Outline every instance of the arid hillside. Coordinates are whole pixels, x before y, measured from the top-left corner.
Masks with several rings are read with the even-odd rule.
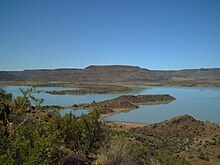
[[[220,129],[219,125],[206,122],[199,121],[188,115],[183,115],[157,124],[153,124],[143,127],[136,128],[132,128],[131,131],[136,135],[135,139],[144,144],[153,148],[163,148],[168,153],[176,154],[187,159],[191,164],[218,164],[220,161],[219,151],[220,143]]]
[[[84,82],[89,83],[120,83],[135,84],[158,85],[172,85],[195,86],[220,86],[220,68],[204,69],[205,68],[197,69],[175,70],[171,71],[151,70],[146,69],[135,66],[115,65],[111,65],[107,66],[90,66],[84,69],[49,69],[35,70],[13,71],[0,71],[0,81],[26,81],[45,82],[52,81],[67,82],[80,83]]]

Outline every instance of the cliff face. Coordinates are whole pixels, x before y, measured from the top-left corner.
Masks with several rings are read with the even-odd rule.
[[[45,70],[47,69],[41,70],[32,70],[16,71],[0,72],[0,79],[5,81],[10,80],[35,81],[41,82],[42,81],[52,81],[75,82],[90,82],[94,83],[105,82],[121,82],[144,83],[159,83],[163,84],[170,83],[170,84],[174,83],[189,84],[187,85],[198,83],[215,82],[217,85],[220,81],[220,68],[206,69],[195,69],[167,71],[149,70],[135,66],[113,65],[108,66],[90,66],[84,69],[57,69]]]

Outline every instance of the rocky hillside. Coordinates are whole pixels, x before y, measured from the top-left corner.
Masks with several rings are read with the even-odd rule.
[[[6,71],[0,71],[0,81],[7,81],[11,80],[15,80],[18,78],[14,75],[13,75],[10,73]]]
[[[190,86],[205,85],[220,86],[220,68],[206,69],[203,68],[199,69],[177,70],[169,71],[149,70],[135,66],[115,65],[108,66],[90,66],[84,69],[52,69],[32,70],[16,71],[0,72],[0,79],[5,81],[9,80],[34,81],[41,82],[54,81],[73,82],[77,83],[81,82],[94,83],[110,83],[114,82],[127,83],[139,83],[151,85],[178,85],[178,84]]]
[[[219,149],[220,145],[220,126],[212,123],[199,121],[188,115],[183,115],[185,116],[180,116],[167,121],[138,128],[132,128],[131,130],[135,135],[136,140],[144,144],[153,148],[161,148],[167,152],[173,154],[177,154],[185,158],[192,164],[218,164],[220,161]]]

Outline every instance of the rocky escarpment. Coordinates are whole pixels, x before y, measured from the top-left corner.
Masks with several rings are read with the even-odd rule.
[[[21,81],[44,82],[58,81],[60,82],[85,83],[119,83],[128,84],[155,85],[160,85],[191,86],[210,86],[220,87],[220,68],[216,68],[204,69],[205,68],[197,69],[171,70],[168,71],[164,70],[150,70],[136,66],[116,65],[112,65],[108,66],[90,66],[84,69],[76,69],[72,68],[68,69],[44,69],[34,70],[14,71],[0,72],[0,81]]]

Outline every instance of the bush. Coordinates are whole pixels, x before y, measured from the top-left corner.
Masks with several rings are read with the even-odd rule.
[[[158,164],[167,165],[189,165],[189,163],[183,158],[182,157],[170,154],[167,151],[159,150],[156,153],[156,159],[158,163]]]
[[[191,155],[187,157],[189,158],[187,159],[193,159],[195,157]]]
[[[37,101],[36,106],[39,106],[42,100],[35,99],[31,94],[33,90],[22,91],[23,95],[13,100],[11,95],[0,89],[0,156],[1,164],[58,164],[64,156],[66,149],[86,155],[90,154],[99,148],[101,142],[104,137],[104,130],[99,119],[99,115],[96,110],[87,115],[76,117],[70,114],[63,117],[38,110],[38,108],[31,106],[30,102]]]
[[[142,146],[138,146],[122,137],[116,137],[112,139],[110,143],[101,150],[99,156],[98,154],[98,158],[95,163],[98,165],[108,164],[109,165],[119,164],[123,165],[132,164],[145,164],[150,160],[147,160],[148,156],[147,158],[148,149],[146,147]]]
[[[71,149],[76,152],[79,152],[86,155],[98,148],[105,135],[104,129],[101,124],[99,120],[99,115],[97,111],[92,111],[91,113],[87,115],[83,115],[79,117],[76,117],[72,115],[67,115],[62,118],[61,119],[61,125],[58,127],[63,127],[61,133],[62,137],[64,137],[64,141],[67,147]]]
[[[198,158],[204,160],[209,161],[209,159],[208,155],[206,155],[202,152],[201,152]]]

